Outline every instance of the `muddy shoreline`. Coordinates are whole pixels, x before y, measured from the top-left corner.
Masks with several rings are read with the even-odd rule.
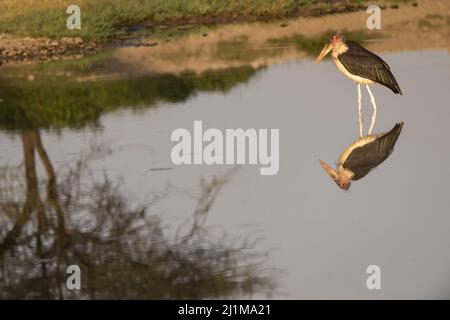
[[[365,10],[366,6],[362,4],[356,4],[336,2],[329,3],[317,2],[306,6],[301,6],[294,11],[288,12],[283,16],[278,17],[242,15],[210,15],[187,19],[176,19],[159,23],[145,21],[138,25],[128,26],[130,37],[99,42],[87,42],[78,37],[66,37],[58,39],[22,37],[17,37],[6,34],[0,34],[0,65],[4,64],[25,62],[63,60],[78,59],[86,55],[101,52],[109,48],[127,46],[143,46],[132,34],[137,30],[144,31],[151,36],[162,30],[166,30],[172,34],[183,32],[201,26],[212,26],[233,23],[258,22],[266,22],[280,21],[280,27],[287,27],[287,23],[282,20],[298,17],[315,17],[335,14],[356,12]],[[385,5],[380,8],[398,9],[399,5]],[[400,6],[417,6],[417,2],[411,2]],[[156,41],[144,46],[156,46],[160,43]],[[159,41],[170,41],[170,39],[161,37]]]

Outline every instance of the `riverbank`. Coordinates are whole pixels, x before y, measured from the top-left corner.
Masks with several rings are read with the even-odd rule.
[[[288,25],[281,20],[298,16],[305,17],[329,15],[348,12],[363,11],[367,8],[368,2],[363,0],[340,0],[326,1],[304,0],[280,0],[275,6],[272,1],[243,0],[228,2],[221,2],[201,0],[193,2],[180,0],[162,1],[150,1],[141,0],[132,2],[119,0],[112,2],[108,0],[93,1],[89,0],[79,0],[82,26],[80,30],[69,30],[65,27],[67,16],[65,12],[66,2],[58,0],[50,0],[43,2],[24,1],[19,4],[15,1],[5,0],[0,3],[0,63],[56,60],[78,58],[86,54],[102,51],[107,48],[128,44],[130,39],[151,36],[162,41],[169,41],[172,37],[190,33],[203,27],[210,28],[219,24],[258,21],[272,21],[280,18],[280,27]],[[382,8],[398,9],[407,6],[417,6],[416,1],[386,0],[381,3]],[[158,41],[146,45],[153,46],[158,45]]]

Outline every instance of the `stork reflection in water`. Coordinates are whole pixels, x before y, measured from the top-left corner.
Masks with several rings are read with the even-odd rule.
[[[361,97],[361,90],[360,85],[365,84],[373,106],[373,113],[370,127],[367,135],[371,134],[376,121],[377,109],[374,97],[369,86],[371,84],[378,83],[389,88],[396,94],[402,94],[401,90],[395,78],[391,72],[388,64],[375,54],[369,51],[360,45],[352,41],[347,41],[341,32],[334,33],[330,40],[323,48],[316,60],[318,64],[330,51],[335,64],[340,71],[350,79],[357,83],[358,101],[358,113],[360,137],[363,138],[363,123]]]
[[[339,187],[345,190],[349,189],[352,180],[358,180],[366,176],[371,170],[379,165],[387,159],[392,152],[403,127],[403,122],[397,124],[388,132],[370,135],[360,139],[351,144],[341,155],[337,164],[337,171],[321,160],[319,160],[322,166],[328,174],[336,183]]]

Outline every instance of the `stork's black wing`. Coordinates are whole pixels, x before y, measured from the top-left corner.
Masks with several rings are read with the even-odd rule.
[[[350,170],[354,173],[352,180],[358,180],[367,175],[371,169],[375,168],[389,157],[392,152],[403,126],[403,122],[395,125],[390,131],[378,137],[373,141],[362,146],[354,149],[343,164],[343,168]]]
[[[347,41],[348,50],[338,56],[339,60],[350,73],[373,81],[383,85],[391,89],[396,94],[402,94],[401,90],[387,63],[383,61],[380,57],[356,43],[351,41]]]

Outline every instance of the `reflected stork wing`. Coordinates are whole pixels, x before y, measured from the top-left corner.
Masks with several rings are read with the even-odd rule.
[[[390,88],[395,94],[402,94],[401,90],[387,63],[383,61],[380,57],[356,43],[351,41],[347,41],[348,51],[339,55],[338,59],[351,74],[366,78]]]
[[[389,132],[381,134],[374,140],[360,147],[354,148],[343,164],[343,168],[350,170],[354,173],[352,180],[359,180],[368,174],[370,170],[376,167],[387,159],[392,152],[403,126],[403,122],[395,125]]]

